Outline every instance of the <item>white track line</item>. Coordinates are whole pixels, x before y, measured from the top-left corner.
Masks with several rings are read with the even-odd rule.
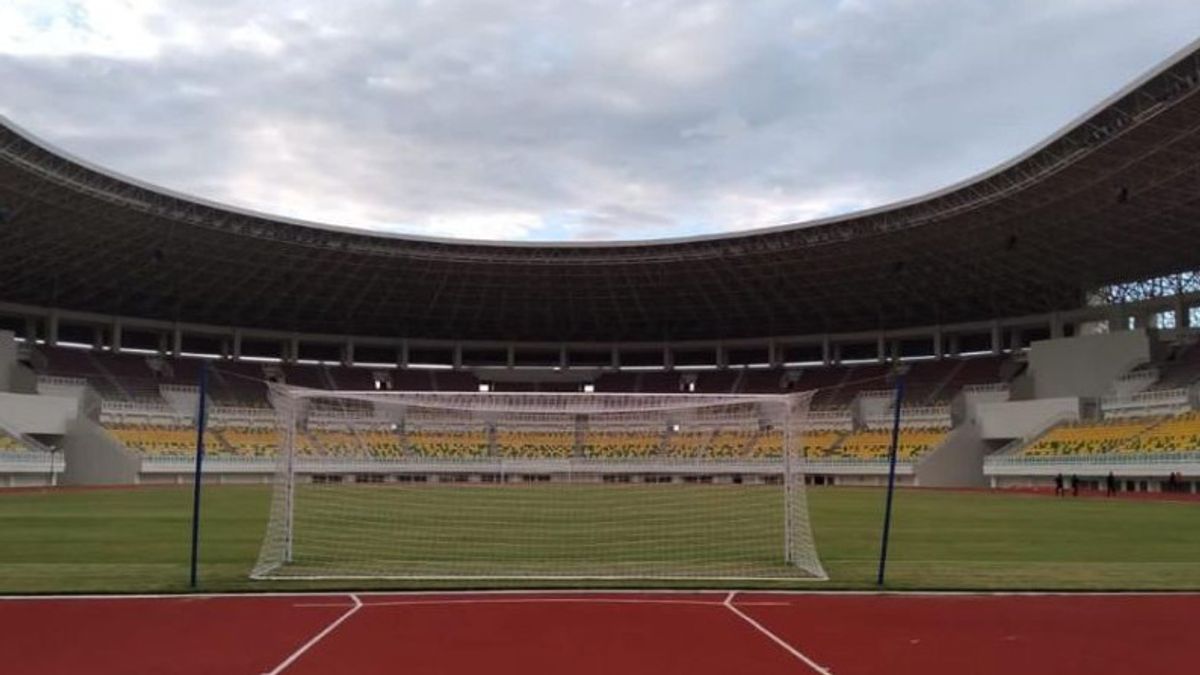
[[[277,675],[286,669],[307,651],[318,643],[364,606],[356,594],[349,595],[354,604],[344,613],[329,624],[321,631],[299,648],[273,669],[262,675]]]
[[[733,600],[738,591],[731,591],[722,604],[740,618],[805,664],[814,671],[822,675],[832,675],[831,671],[823,667],[742,611],[733,604]]]

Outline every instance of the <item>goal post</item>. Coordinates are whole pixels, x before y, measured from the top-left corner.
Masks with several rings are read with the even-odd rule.
[[[271,395],[278,422],[278,459],[268,524],[253,579],[602,580],[796,580],[825,578],[809,524],[803,469],[803,435],[812,393],[777,395],[586,393],[407,392],[341,392],[272,385]]]

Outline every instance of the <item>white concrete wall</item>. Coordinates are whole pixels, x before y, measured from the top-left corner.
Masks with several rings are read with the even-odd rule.
[[[918,463],[915,470],[918,483],[924,487],[984,487],[987,483],[983,470],[983,461],[990,448],[980,435],[979,425],[968,421],[954,429],[938,447],[933,450]]]
[[[1010,400],[1010,391],[1006,388],[1002,390],[988,391],[962,391],[957,394],[952,404],[952,418],[955,425],[971,420],[976,419],[979,405],[987,403],[1004,402]]]
[[[16,343],[12,332],[0,330],[0,392],[10,391],[11,387],[12,370],[16,367],[17,359]]]
[[[137,483],[141,462],[140,457],[129,451],[96,422],[85,417],[79,417],[70,426],[69,432],[63,437],[60,446],[67,466],[63,478],[63,485],[116,485]]]
[[[1042,430],[1049,421],[1054,420],[1062,421],[1079,419],[1081,404],[1080,398],[1055,398],[1036,400],[981,403],[975,407],[980,437],[985,440],[1004,440],[1018,438],[1026,438]]]
[[[1114,379],[1140,364],[1151,360],[1151,339],[1144,330],[1135,330],[1041,341],[1032,343],[1028,356],[1030,376],[1033,380],[1033,394],[1035,398],[1086,397],[1101,397],[1108,393]]]
[[[48,396],[0,392],[0,421],[4,422],[6,427],[22,434],[42,434],[61,435],[67,433],[69,426],[78,416],[79,402],[75,398],[59,396]]]

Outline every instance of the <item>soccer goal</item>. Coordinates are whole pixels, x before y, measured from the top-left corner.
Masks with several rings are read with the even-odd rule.
[[[824,579],[811,531],[805,494],[802,440],[811,394],[779,395],[568,393],[336,392],[273,385],[272,400],[278,415],[280,446],[269,523],[252,577],[263,579],[681,580]]]

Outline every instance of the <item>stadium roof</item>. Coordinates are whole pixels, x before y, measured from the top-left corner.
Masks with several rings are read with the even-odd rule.
[[[1089,289],[1196,268],[1200,262],[1200,45],[1197,41],[1022,156],[978,176],[920,198],[846,216],[728,235],[644,242],[520,243],[453,240],[379,234],[261,214],[182,195],[111,172],[69,155],[0,118],[0,302],[150,319],[308,333],[457,340],[559,342],[703,340],[873,331],[1036,314],[1081,307]]]

